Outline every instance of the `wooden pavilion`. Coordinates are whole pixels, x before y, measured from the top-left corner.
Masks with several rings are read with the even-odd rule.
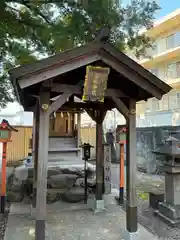
[[[127,222],[126,227],[127,239],[133,239],[137,234],[137,214],[136,191],[136,102],[154,97],[160,100],[164,94],[168,93],[172,89],[169,86],[113,46],[107,41],[100,39],[81,47],[66,51],[31,64],[21,66],[10,71],[11,80],[17,97],[20,102],[26,111],[33,111],[36,120],[34,137],[35,141],[35,151],[34,156],[35,160],[36,184],[37,188],[36,201],[36,239],[41,240],[45,239],[46,201],[48,152],[49,136],[49,123],[50,115],[55,112],[63,106],[73,109],[85,109],[87,112],[96,123],[96,208],[103,203],[103,137],[102,123],[107,111],[113,108],[117,108],[119,112],[123,114],[126,119],[128,131],[127,132],[127,195],[127,214],[126,218]],[[107,88],[105,95],[104,103],[82,102],[74,103],[73,95],[81,99],[82,97],[87,65],[91,65],[105,67],[110,67],[110,72],[108,78]],[[56,97],[55,101],[51,100]]]

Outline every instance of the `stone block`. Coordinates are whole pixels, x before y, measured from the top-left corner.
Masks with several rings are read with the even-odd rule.
[[[79,202],[83,200],[84,200],[84,188],[76,187],[72,187],[72,188],[66,191],[63,195],[64,196],[62,196],[65,201],[73,203]]]
[[[159,209],[155,210],[155,214],[159,216],[162,220],[168,224],[172,225],[170,226],[175,226],[179,225],[180,221],[180,205],[179,207],[172,205],[162,202],[164,203],[159,203]]]
[[[95,200],[94,208],[95,206],[94,211],[95,214],[98,213],[104,212],[106,209],[105,210],[105,205],[104,200]]]
[[[177,220],[178,218],[180,221],[180,206],[175,206],[171,204],[165,203],[167,202],[161,202],[163,203],[159,203],[158,207],[159,211],[160,212],[167,217],[173,220]]]
[[[66,174],[57,174],[59,175],[54,175],[50,177],[49,182],[52,188],[60,188],[58,189],[64,188],[68,188],[72,187],[75,182],[77,177],[76,175]]]
[[[158,209],[158,204],[159,202],[163,202],[164,200],[164,193],[156,192],[149,192],[149,206],[153,208],[154,209]]]

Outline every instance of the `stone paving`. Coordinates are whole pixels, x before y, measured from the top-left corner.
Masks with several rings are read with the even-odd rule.
[[[112,199],[111,203],[108,199],[108,205],[105,212],[100,213],[96,214],[91,210],[87,208],[87,205],[81,204],[70,204],[59,202],[54,204],[48,205],[47,232],[47,240],[93,240],[123,240],[124,231],[125,227],[125,213],[119,205],[118,207]],[[30,215],[29,212],[28,206],[22,203],[20,205],[12,204],[7,226],[5,237],[5,240],[34,240],[34,226],[35,222]],[[143,227],[139,224],[139,235],[138,240],[153,240],[157,239],[154,235],[150,233]],[[20,210],[22,207],[21,214],[17,214]]]

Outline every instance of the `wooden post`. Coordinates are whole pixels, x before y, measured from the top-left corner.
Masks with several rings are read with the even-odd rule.
[[[104,163],[103,162],[103,131],[102,122],[97,122],[96,125],[96,201],[100,201],[103,200],[103,169],[104,171],[103,167]]]
[[[1,202],[0,211],[1,213],[5,213],[5,209],[6,197],[6,165],[7,149],[7,142],[3,142],[2,158],[2,171],[1,175],[2,173],[1,189]]]
[[[104,155],[103,136],[103,126],[102,124],[105,117],[107,111],[105,110],[86,110],[89,115],[96,123],[96,193],[95,208],[95,212],[98,212],[104,209],[104,202],[103,198],[104,186]]]
[[[33,155],[34,169],[33,177],[34,179],[33,190],[33,194],[32,205],[34,209],[36,206],[37,187],[37,180],[38,158],[38,154],[39,138],[39,102],[38,100],[35,111],[34,112],[34,118],[33,135]]]
[[[81,144],[81,113],[77,113],[77,148],[79,148]],[[78,156],[80,156],[80,151],[78,151]]]
[[[127,211],[126,224],[126,228],[128,236],[131,236],[131,240],[132,239],[136,239],[138,222],[137,217],[137,209],[136,188],[136,103],[134,100],[130,100],[129,109],[129,115],[127,119],[127,153],[126,160],[127,158],[126,175],[126,181],[127,181],[126,185]]]
[[[119,204],[123,204],[124,202],[124,143],[121,143],[120,141],[120,184],[119,188],[120,186],[119,191]]]
[[[111,145],[106,143],[104,145],[104,194],[109,195],[107,194],[111,194]]]
[[[47,178],[48,162],[48,158],[49,136],[49,112],[48,112],[50,100],[50,93],[48,92],[42,91],[40,94],[40,103],[39,110],[40,114],[39,119],[39,142],[38,161],[38,165],[37,184],[37,188],[36,209],[36,218],[35,239],[37,240],[45,240],[45,227],[46,211],[46,207],[47,185]]]

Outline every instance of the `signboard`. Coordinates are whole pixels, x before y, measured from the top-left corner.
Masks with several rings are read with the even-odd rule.
[[[103,104],[104,100],[104,94],[107,88],[107,84],[108,76],[110,72],[110,68],[101,67],[95,66],[87,66],[86,69],[86,75],[84,85],[83,95],[82,99],[83,101],[102,102]]]
[[[107,144],[105,144],[104,147],[104,182],[105,194],[111,194],[111,146]]]

